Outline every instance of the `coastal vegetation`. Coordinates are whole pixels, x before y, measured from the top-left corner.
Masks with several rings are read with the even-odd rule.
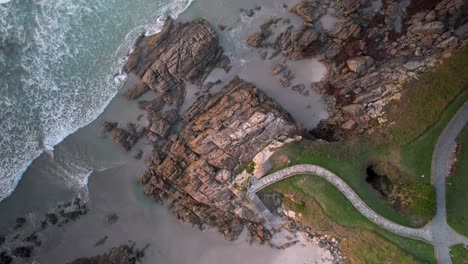
[[[468,186],[468,126],[465,126],[457,139],[457,143],[456,158],[458,159],[454,164],[452,170],[452,174],[447,180],[447,220],[449,225],[456,231],[464,236],[468,236],[468,211],[466,207],[468,203],[468,195],[466,192],[466,186]],[[466,256],[467,262],[468,260],[468,256]]]
[[[388,105],[386,110],[388,121],[370,135],[365,135],[343,142],[303,141],[291,144],[279,151],[273,159],[284,161],[286,155],[291,164],[276,163],[276,169],[280,169],[286,166],[305,163],[314,164],[324,167],[338,175],[349,184],[366,204],[381,215],[397,223],[413,227],[422,226],[432,219],[435,214],[436,207],[435,200],[435,191],[431,184],[431,165],[433,151],[439,136],[452,117],[468,98],[468,77],[465,73],[468,69],[468,48],[465,47],[452,57],[444,61],[442,65],[434,71],[421,74],[417,80],[412,80],[405,85],[400,101]],[[377,182],[373,182],[368,171],[372,171],[380,178]]]
[[[451,256],[453,264],[464,264],[468,263],[468,248],[464,245],[462,244],[458,244],[453,246],[450,248],[451,254]]]
[[[299,175],[284,180],[267,187],[263,192],[277,191],[283,194],[283,203],[287,210],[294,210],[298,219],[318,232],[340,239],[340,248],[346,256],[350,263],[436,263],[431,245],[425,242],[404,237],[394,234],[376,225],[360,214],[339,190],[322,178],[311,175]]]

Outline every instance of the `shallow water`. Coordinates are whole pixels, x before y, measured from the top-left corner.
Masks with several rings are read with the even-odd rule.
[[[327,12],[328,13],[321,17],[320,21],[322,25],[322,26],[325,30],[329,31],[333,30],[336,24],[339,20],[336,16],[335,10],[332,8],[328,8]]]
[[[221,70],[214,70],[206,81],[222,80],[224,84],[237,75],[243,79],[252,82],[281,105],[302,126],[309,129],[314,127],[321,119],[325,119],[329,115],[325,112],[321,96],[310,88],[312,82],[319,82],[327,72],[326,66],[312,58],[298,61],[288,61],[287,66],[296,76],[291,85],[304,84],[310,95],[305,96],[288,88],[284,88],[280,83],[280,76],[273,76],[270,71],[276,64],[284,62],[284,57],[280,55],[272,59],[263,60],[259,53],[266,50],[247,47],[246,42],[249,36],[255,32],[260,31],[260,25],[272,17],[289,18],[293,26],[297,29],[301,28],[303,23],[301,19],[282,6],[284,2],[279,0],[267,1],[258,0],[250,1],[245,0],[239,1],[228,1],[221,3],[216,0],[200,0],[194,2],[188,10],[180,15],[179,20],[188,21],[198,17],[203,17],[215,26],[220,39],[221,44],[225,50],[226,54],[230,56],[232,68],[228,75]],[[240,12],[239,8],[248,9],[254,8],[260,6],[260,10],[255,12],[254,16],[250,17]],[[289,25],[284,25],[280,22],[276,27],[272,27],[274,33],[273,37],[286,28]],[[223,85],[219,85],[212,88],[212,92],[218,91]],[[224,25],[227,29],[222,31],[215,25]],[[298,1],[288,1],[290,7]]]
[[[138,34],[146,30],[153,31],[160,26],[157,22],[158,15],[169,14],[175,16],[184,9],[191,0],[138,0],[134,1],[116,0],[98,0],[94,1],[78,0],[15,0],[0,5],[0,96],[0,201],[10,194],[28,165],[45,150],[50,150],[67,136],[96,118],[116,93],[119,86],[114,80],[114,74],[118,72],[130,45]]]
[[[127,153],[115,144],[102,131],[102,122],[107,121],[117,121],[124,125],[130,121],[135,122],[142,113],[137,107],[137,102],[127,102],[121,95],[123,88],[96,120],[67,137],[51,151],[44,153],[30,164],[14,193],[0,203],[0,233],[7,231],[17,217],[27,214],[39,216],[59,202],[69,200],[77,194],[89,199],[90,213],[64,228],[48,231],[43,247],[37,251],[39,263],[62,263],[75,257],[95,255],[113,246],[120,245],[130,239],[137,241],[139,246],[150,245],[144,263],[163,263],[167,264],[202,263],[248,263],[327,263],[325,251],[314,245],[300,245],[284,251],[273,250],[266,247],[251,247],[241,239],[233,243],[227,241],[214,231],[199,232],[188,225],[180,223],[162,206],[149,201],[143,195],[142,187],[137,185],[137,179],[145,169],[143,161],[137,161],[132,157],[136,151],[148,148],[146,140],[141,140],[131,153]],[[208,19],[213,25],[223,24],[233,29],[222,32],[217,28],[222,44],[231,59],[233,68],[229,75],[218,69],[212,72],[207,81],[221,80],[225,83],[237,75],[254,83],[282,105],[300,123],[306,127],[312,127],[322,118],[327,117],[320,96],[312,91],[308,97],[281,86],[277,77],[273,77],[270,73],[272,67],[284,59],[279,56],[272,60],[262,61],[257,51],[246,46],[244,42],[250,34],[258,30],[258,26],[270,15],[289,17],[295,26],[300,28],[302,21],[282,8],[282,1],[233,1],[197,0],[179,17],[180,22],[202,16]],[[69,117],[60,102],[51,100],[62,111],[50,124],[64,124],[60,131],[70,133],[98,115],[99,111],[117,91],[118,85],[114,84],[109,68],[115,58],[104,52],[96,58],[107,58],[100,62],[88,60],[94,53],[77,53],[77,55],[90,56],[74,61],[74,70],[85,68],[84,73],[77,71],[70,75],[85,81],[87,90],[81,91],[82,86],[73,86],[71,98],[75,107],[81,109]],[[288,63],[288,67],[295,71],[297,76],[293,84],[304,83],[307,87],[312,82],[320,80],[326,72],[326,67],[312,59]],[[126,47],[132,34],[126,35],[133,27],[121,21],[114,26],[119,29],[107,48],[114,53],[118,46]],[[252,19],[239,13],[239,8],[253,8],[256,4],[263,7]],[[197,87],[188,84],[185,108],[196,99]],[[119,215],[119,221],[111,226],[103,225],[104,215],[114,212]],[[33,142],[38,154],[45,148],[39,144],[50,140],[45,137]],[[103,247],[94,247],[95,242],[106,235],[110,238]],[[151,13],[153,18],[158,14],[148,4],[142,15]],[[85,104],[86,100],[96,100],[93,110]],[[127,16],[122,6],[121,12],[107,14]],[[219,90],[223,85],[212,87],[212,92]],[[147,93],[146,99],[154,97],[154,93]],[[118,54],[125,54],[125,48],[121,48]],[[67,91],[66,86],[60,86],[60,91]],[[100,76],[98,85],[92,82]],[[51,135],[66,136],[57,132]],[[96,64],[103,68],[96,71]],[[140,124],[145,125],[146,120],[142,119]],[[55,132],[52,126],[48,131]],[[141,32],[141,28],[132,32]]]
[[[169,214],[166,208],[144,198],[142,188],[137,184],[136,179],[141,172],[141,163],[130,161],[121,166],[101,172],[94,173],[89,182],[90,199],[89,206],[90,210],[88,214],[62,231],[58,230],[49,234],[54,240],[60,242],[53,245],[53,249],[42,253],[36,260],[40,263],[63,263],[77,257],[99,254],[110,247],[119,245],[128,240],[137,241],[137,246],[143,247],[148,245],[143,263],[188,264],[199,264],[222,263],[226,264],[251,263],[262,264],[307,263],[311,260],[325,260],[329,258],[317,245],[301,245],[282,251],[272,249],[268,247],[250,246],[245,242],[245,235],[235,242],[229,242],[213,230],[199,231],[186,224],[181,223],[173,216]],[[119,218],[115,224],[109,225],[104,223],[105,215],[115,212]],[[95,242],[108,235],[107,242],[103,246],[95,247]]]

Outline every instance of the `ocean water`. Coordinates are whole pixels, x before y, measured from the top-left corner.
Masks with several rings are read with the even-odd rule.
[[[165,15],[175,17],[189,6],[192,0],[10,0],[0,0],[0,201],[11,194],[26,169],[36,157],[45,151],[50,151],[68,135],[91,122],[99,115],[117,92],[124,77],[119,72],[129,49],[136,36],[144,32],[151,33],[157,32],[161,26],[160,16]],[[82,173],[90,173],[84,167]]]

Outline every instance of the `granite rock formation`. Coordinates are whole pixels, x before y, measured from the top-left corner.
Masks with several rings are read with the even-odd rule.
[[[261,55],[266,48],[273,48],[272,58],[281,53],[288,59],[297,60],[307,58],[315,58],[327,65],[329,69],[328,74],[321,82],[311,84],[310,88],[323,94],[330,116],[314,133],[316,137],[328,140],[337,140],[363,133],[370,133],[375,125],[386,124],[385,107],[391,100],[399,100],[403,85],[418,74],[438,65],[443,57],[450,56],[454,50],[463,45],[468,19],[468,2],[456,0],[411,1],[408,7],[395,0],[383,1],[382,9],[376,10],[369,1],[340,0],[332,2],[323,0],[307,0],[294,5],[290,10],[304,20],[304,26],[296,30],[291,26],[279,33],[275,41],[271,43],[261,36],[271,34],[271,25],[278,22],[278,18],[268,20],[260,27],[261,31],[254,34],[248,44],[259,49]],[[338,22],[329,31],[323,28],[320,19],[331,7]]]
[[[146,194],[152,199],[166,201],[170,210],[180,219],[202,229],[206,226],[215,227],[229,240],[237,239],[246,222],[257,223],[264,221],[245,199],[246,188],[250,182],[250,175],[240,173],[258,152],[273,142],[284,140],[298,133],[295,123],[285,111],[252,84],[236,78],[223,88],[221,92],[213,95],[208,93],[209,84],[204,84],[204,80],[214,67],[224,68],[227,73],[230,69],[229,61],[218,44],[218,38],[210,24],[201,18],[188,23],[176,24],[169,18],[161,32],[153,36],[139,37],[129,57],[125,70],[141,78],[142,81],[124,95],[129,99],[136,99],[144,90],[142,85],[158,94],[154,99],[139,102],[140,108],[146,111],[149,124],[146,130],[146,134],[152,146],[152,151],[146,160],[149,170],[140,178],[140,182],[147,185]],[[184,98],[186,81],[198,85],[201,95],[196,102],[180,117],[180,108]],[[118,140],[128,138],[114,123],[107,123],[104,128],[123,135],[115,140],[125,146],[133,140]],[[258,232],[253,234],[257,241],[267,241],[272,236],[267,232]],[[173,128],[177,122],[180,132]]]
[[[172,19],[168,19],[160,33],[150,36],[142,36],[136,40],[135,46],[128,59],[125,71],[134,73],[142,79],[143,83],[138,84],[131,90],[126,93],[127,97],[133,99],[137,98],[148,88],[159,93],[163,96],[165,102],[178,105],[182,103],[185,91],[184,84],[185,81],[200,84],[215,66],[220,66],[228,70],[229,59],[223,55],[223,50],[218,44],[218,38],[214,30],[208,22],[202,19],[198,19],[189,23],[174,23]]]
[[[248,177],[239,173],[254,157],[259,152],[275,139],[285,139],[297,133],[297,129],[289,115],[252,84],[236,78],[218,94],[202,96],[185,112],[183,119],[185,123],[178,135],[173,135],[162,148],[158,148],[158,154],[151,157],[151,169],[142,177],[141,182],[148,184],[146,194],[154,199],[161,198],[169,202],[170,209],[180,218],[201,227],[204,223],[218,228],[229,239],[236,238],[242,229],[243,220],[258,222],[262,221],[248,203],[244,203],[245,189],[249,183]]]

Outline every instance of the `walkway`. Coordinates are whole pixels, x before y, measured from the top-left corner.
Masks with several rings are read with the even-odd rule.
[[[256,192],[274,183],[293,176],[301,174],[311,174],[325,179],[333,185],[346,196],[346,197],[360,213],[376,224],[395,233],[405,236],[431,241],[431,235],[428,229],[423,228],[419,229],[406,227],[395,223],[385,218],[374,211],[365,204],[346,182],[336,175],[328,170],[315,165],[304,164],[289,167],[264,177],[253,184],[248,191],[248,197],[257,208],[263,208],[264,206],[260,199],[252,199]]]
[[[468,245],[468,238],[461,236],[449,227],[446,220],[445,189],[445,180],[448,174],[450,167],[450,151],[455,141],[456,136],[458,135],[468,121],[468,103],[465,103],[450,122],[440,137],[437,144],[433,155],[432,168],[432,183],[436,187],[437,197],[437,212],[434,220],[422,228],[411,228],[397,224],[383,217],[367,206],[352,189],[349,185],[336,175],[328,170],[319,166],[307,164],[292,166],[271,174],[260,179],[252,181],[252,185],[248,190],[247,197],[268,222],[275,227],[280,222],[266,207],[256,194],[260,190],[274,183],[299,174],[310,174],[324,178],[342,192],[346,197],[360,213],[376,224],[388,230],[397,234],[413,238],[424,240],[433,244],[436,250],[436,256],[440,264],[448,264],[452,263],[450,258],[449,247],[455,244],[463,243]]]
[[[452,164],[452,157],[451,152],[455,143],[455,139],[468,121],[468,103],[465,103],[463,107],[458,111],[441,134],[435,147],[432,160],[432,174],[431,183],[435,186],[437,195],[437,208],[436,215],[432,222],[426,227],[431,229],[432,235],[431,243],[436,247],[436,256],[440,264],[441,263],[452,263],[450,256],[449,247],[454,244],[461,243],[468,245],[468,238],[462,236],[457,233],[447,224],[446,201],[446,178],[449,174],[449,171]]]

